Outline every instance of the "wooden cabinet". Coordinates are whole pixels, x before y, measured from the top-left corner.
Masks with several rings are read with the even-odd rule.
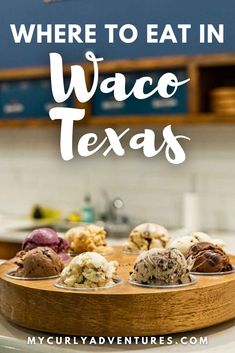
[[[21,249],[21,243],[16,243],[14,242],[1,240],[0,243],[0,259],[9,259],[15,257],[15,256]]]
[[[98,126],[123,125],[127,125],[178,124],[199,124],[222,123],[235,123],[235,114],[215,114],[212,109],[211,102],[211,92],[217,87],[235,87],[235,54],[218,54],[214,55],[168,57],[123,61],[103,62],[100,66],[101,75],[106,75],[117,72],[135,75],[137,73],[146,76],[150,73],[155,73],[172,72],[178,74],[180,79],[186,78],[190,78],[190,82],[185,86],[182,92],[183,85],[176,96],[176,102],[171,103],[177,105],[172,108],[166,107],[155,112],[148,107],[143,114],[140,108],[136,114],[110,114],[97,114],[96,103],[96,96],[90,104],[90,109],[89,124]],[[151,102],[142,101],[142,104],[151,104]],[[92,75],[92,69],[89,74]],[[161,106],[161,99],[159,103]]]
[[[161,75],[167,72],[175,73],[180,81],[190,77],[190,82],[179,87],[176,93],[172,98],[164,99],[157,94],[145,100],[141,101],[132,96],[123,102],[117,102],[111,94],[103,94],[98,88],[91,102],[86,103],[86,118],[80,123],[92,126],[138,125],[169,124],[186,124],[235,123],[235,115],[228,109],[222,114],[216,113],[214,107],[216,107],[216,96],[212,96],[215,89],[219,87],[235,88],[235,53],[227,54],[202,55],[194,56],[176,56],[133,60],[107,61],[99,63],[100,81],[117,72],[125,73],[127,91],[131,89],[136,79],[147,75],[156,83]],[[54,126],[59,122],[51,122],[46,110],[53,102],[50,97],[48,86],[50,79],[49,68],[26,68],[24,69],[4,70],[0,71],[0,97],[1,111],[0,126]],[[12,105],[3,104],[9,99],[6,93],[7,88],[12,97],[18,94],[17,87],[28,87],[28,91],[23,93],[27,109],[17,114],[17,107],[20,111],[17,100],[11,99]],[[92,81],[93,73],[93,66],[85,63],[84,67],[88,84]],[[70,76],[70,65],[65,65],[64,74],[69,82]],[[76,98],[65,103],[68,106],[77,106]],[[39,97],[34,104],[34,95]],[[233,107],[233,102],[230,94],[230,102]],[[41,116],[45,111],[45,117]],[[30,100],[30,93],[33,98]]]

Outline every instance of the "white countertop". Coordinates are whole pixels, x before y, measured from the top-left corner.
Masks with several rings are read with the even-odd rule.
[[[234,320],[209,328],[188,333],[172,335],[174,344],[170,345],[159,345],[155,346],[147,345],[119,345],[115,344],[109,345],[88,345],[90,344],[83,345],[81,341],[78,345],[49,345],[45,342],[42,346],[38,343],[35,345],[27,345],[27,340],[28,336],[45,337],[49,337],[47,334],[41,333],[20,328],[8,322],[0,315],[0,353],[13,353],[11,352],[24,353],[30,352],[41,353],[43,352],[48,353],[57,353],[88,352],[130,352],[128,351],[134,352],[149,353],[154,352],[163,353],[174,352],[172,353],[185,352],[196,353],[198,352],[219,353],[223,352],[230,353],[234,352],[235,348],[235,320]],[[217,238],[222,238],[226,244],[225,250],[235,254],[235,232],[233,233],[213,232],[213,236]],[[186,337],[208,337],[208,345],[200,345],[199,342],[194,345],[188,344],[183,346],[180,342],[181,337]],[[14,232],[11,235],[1,232],[0,236],[0,240],[16,241],[18,242],[23,240],[25,236],[25,232]],[[123,243],[124,240],[110,239],[111,245]],[[175,231],[173,235],[175,236],[180,231]]]

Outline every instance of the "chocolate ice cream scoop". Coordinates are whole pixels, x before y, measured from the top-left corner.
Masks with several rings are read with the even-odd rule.
[[[209,273],[224,272],[231,271],[233,268],[228,255],[224,252],[222,248],[216,245],[206,242],[201,242],[191,246],[186,255],[185,255],[187,259],[191,259],[194,263],[192,269],[192,271],[196,272]]]
[[[63,238],[59,237],[56,231],[50,228],[38,228],[40,229],[36,229],[29,234],[24,241],[22,245],[22,250],[27,251],[34,249],[40,246],[46,246],[51,248],[63,259],[61,260],[66,260],[70,257],[66,254],[66,251],[68,251],[70,247],[67,241]]]
[[[48,247],[38,247],[27,252],[21,251],[15,259],[15,263],[19,267],[11,274],[17,277],[34,278],[48,277],[55,276],[59,275],[63,269],[63,264],[60,258],[55,251]]]

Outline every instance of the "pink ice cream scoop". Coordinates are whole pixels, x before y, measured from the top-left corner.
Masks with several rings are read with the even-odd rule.
[[[38,228],[40,229],[36,229],[29,234],[24,241],[22,245],[22,250],[26,251],[26,252],[33,249],[38,247],[45,246],[52,248],[61,258],[62,260],[66,261],[69,257],[66,251],[68,251],[70,247],[67,241],[61,237],[59,237],[56,231],[50,228]]]

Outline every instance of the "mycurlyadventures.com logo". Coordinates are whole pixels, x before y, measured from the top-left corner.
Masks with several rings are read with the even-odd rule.
[[[153,345],[157,346],[170,345],[175,345],[179,344],[184,345],[208,345],[208,336],[198,336],[200,337],[192,336],[183,336],[178,338],[171,336],[134,337],[87,337],[65,336],[47,336],[49,337],[41,336],[27,336],[27,344],[30,345],[42,344],[53,345],[110,345]]]

